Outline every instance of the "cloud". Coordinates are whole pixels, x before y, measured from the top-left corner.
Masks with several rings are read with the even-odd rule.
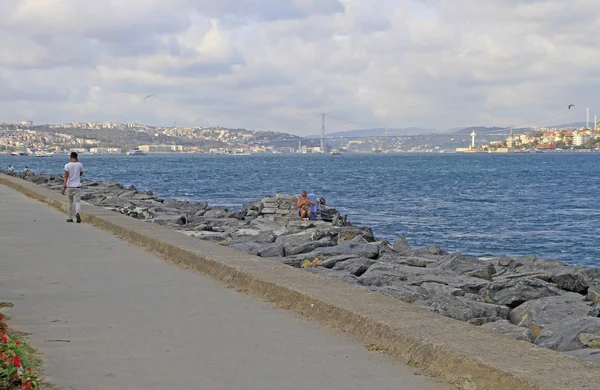
[[[0,0],[0,101],[0,122],[30,119],[39,122],[53,122],[123,120],[162,124],[172,123],[196,125],[211,124],[312,134],[319,125],[319,113],[324,112],[366,125],[415,126],[444,129],[464,125],[525,125],[566,114],[567,103],[599,110],[594,104],[600,73],[599,43],[595,38],[600,27],[600,16],[590,11],[597,0],[377,0],[169,0],[102,2],[91,0]],[[331,131],[351,129],[349,123],[333,120],[327,122]],[[141,102],[147,93],[159,96],[150,106]],[[565,117],[570,122],[581,118]]]

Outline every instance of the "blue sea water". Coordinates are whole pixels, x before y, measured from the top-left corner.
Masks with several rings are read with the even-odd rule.
[[[438,245],[449,251],[481,256],[516,255],[535,254],[545,258],[559,259],[569,263],[600,267],[600,210],[598,206],[598,180],[600,176],[600,153],[565,154],[457,155],[452,154],[360,155],[275,155],[229,156],[185,155],[111,156],[82,156],[87,178],[115,181],[153,191],[161,197],[211,201],[212,205],[238,207],[243,203],[278,193],[296,193],[305,188],[324,197],[355,224],[371,226],[376,234],[391,241],[399,234],[405,235],[413,247]],[[27,165],[36,172],[61,173],[67,156],[44,158],[0,156],[0,166],[5,167],[11,162],[20,171]]]

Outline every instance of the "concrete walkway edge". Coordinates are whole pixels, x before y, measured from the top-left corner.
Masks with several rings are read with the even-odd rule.
[[[290,267],[274,261],[253,256],[228,248],[189,237],[175,231],[141,221],[90,205],[84,205],[82,212],[83,221],[111,233],[128,242],[142,247],[166,260],[198,271],[239,290],[320,323],[333,330],[347,333],[404,362],[422,369],[425,374],[436,377],[465,389],[567,389],[579,390],[596,388],[600,379],[600,371],[597,366],[529,343],[509,339],[490,331],[432,313],[396,299]],[[66,209],[66,200],[58,193],[14,177],[0,175],[0,183],[63,211]]]

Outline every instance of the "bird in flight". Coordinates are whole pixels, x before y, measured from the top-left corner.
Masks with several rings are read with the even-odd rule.
[[[157,97],[154,95],[148,95],[144,98],[144,102],[149,98],[153,97]]]
[[[570,104],[568,107],[569,110],[576,105],[573,104]]]

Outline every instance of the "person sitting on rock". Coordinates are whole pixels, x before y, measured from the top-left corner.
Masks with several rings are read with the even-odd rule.
[[[298,198],[297,203],[297,207],[299,210],[299,215],[301,219],[308,219],[310,218],[311,210],[311,206],[316,205],[316,203],[308,197],[308,192],[305,190],[303,190],[300,197]]]
[[[10,173],[14,173],[15,169],[14,168],[10,163],[8,166],[8,170],[7,171],[10,175]]]

